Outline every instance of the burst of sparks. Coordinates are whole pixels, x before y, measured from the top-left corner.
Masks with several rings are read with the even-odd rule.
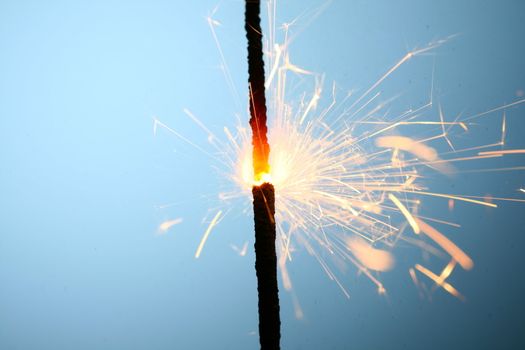
[[[332,101],[319,111],[323,85],[317,75],[292,63],[289,52],[291,22],[279,28],[275,22],[275,1],[268,1],[268,33],[266,47],[268,76],[266,84],[268,101],[270,157],[270,173],[263,180],[272,182],[276,191],[276,216],[279,262],[283,285],[287,291],[292,289],[292,283],[285,264],[291,261],[294,247],[300,245],[317,260],[330,279],[334,280],[347,297],[349,292],[332,266],[341,262],[355,265],[359,272],[370,278],[381,294],[387,291],[377,277],[377,272],[389,270],[394,264],[393,247],[400,241],[411,243],[434,255],[447,257],[449,262],[439,275],[418,263],[408,273],[421,294],[429,293],[429,289],[417,276],[417,271],[457,298],[465,299],[447,280],[457,264],[467,271],[474,266],[472,259],[454,243],[429,223],[459,227],[459,225],[418,214],[421,203],[427,196],[447,200],[449,209],[453,210],[457,201],[494,208],[496,199],[431,191],[425,174],[436,171],[447,176],[456,172],[454,164],[525,153],[524,149],[490,150],[491,147],[504,146],[507,124],[503,114],[500,142],[456,149],[450,139],[451,128],[458,128],[467,133],[473,120],[524,103],[523,99],[474,115],[451,121],[446,121],[440,107],[436,119],[426,117],[433,109],[432,86],[428,102],[393,116],[388,114],[387,108],[391,102],[380,102],[380,86],[402,66],[418,55],[429,52],[445,42],[441,40],[407,53],[361,94],[350,92],[339,99],[335,83],[328,95]],[[240,124],[233,132],[225,126],[225,142],[186,108],[185,113],[206,133],[208,141],[220,154],[220,162],[226,166],[225,175],[234,185],[233,190],[220,193],[219,198],[224,201],[241,197],[249,199],[254,181],[249,130]],[[290,98],[288,88],[290,74],[315,77],[316,86],[299,101]],[[219,22],[210,17],[208,23],[219,52],[226,80],[234,98],[238,96],[215,30]],[[195,256],[199,257],[210,233],[224,215],[219,210],[206,230]],[[154,128],[162,127],[211,157],[215,156],[156,119]],[[407,127],[420,128],[420,137],[410,137],[403,134]],[[442,141],[452,150],[441,154],[433,145]],[[297,317],[303,317],[295,293],[293,299]],[[232,246],[239,255],[246,255],[246,244],[241,248]],[[277,43],[278,30],[283,30],[283,43]],[[413,232],[403,232],[408,223]],[[522,201],[510,198],[497,198],[501,200]]]

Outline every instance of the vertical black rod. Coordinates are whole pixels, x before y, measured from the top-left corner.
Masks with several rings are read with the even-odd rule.
[[[261,350],[280,350],[280,325],[277,271],[277,259],[275,245],[276,233],[274,216],[275,212],[275,194],[273,184],[266,183],[252,188],[254,211],[255,237],[255,265],[258,284],[259,334]],[[264,85],[265,81],[262,41],[262,32],[260,24],[260,0],[246,0],[245,23],[246,34],[248,41],[248,58],[250,105],[250,124],[252,129],[253,159],[255,176],[269,172],[268,160],[269,156],[269,148],[267,136],[265,89]]]
[[[245,27],[248,44],[248,59],[250,110],[250,124],[253,135],[252,139],[253,149],[254,170],[256,178],[260,174],[269,172],[268,158],[270,149],[267,138],[267,114],[265,94],[265,77],[263,55],[262,36],[262,32],[260,24],[260,0],[246,0],[245,17]]]
[[[280,349],[280,325],[278,288],[277,275],[277,261],[275,245],[276,233],[274,217],[275,211],[275,205],[274,188],[272,184],[268,183],[263,184],[252,188],[254,210],[255,232],[255,265],[258,283],[259,333],[260,344],[262,350],[276,350]]]

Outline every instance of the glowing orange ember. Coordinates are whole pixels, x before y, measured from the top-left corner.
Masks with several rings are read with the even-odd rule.
[[[255,182],[261,182],[265,174],[269,174],[270,170],[269,161],[269,155],[270,149],[267,138],[266,113],[264,90],[260,91],[255,91],[250,87],[250,111],[251,115],[250,124],[252,131],[253,159],[254,178]]]

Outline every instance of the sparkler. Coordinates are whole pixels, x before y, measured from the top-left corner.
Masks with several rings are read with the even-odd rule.
[[[275,194],[273,185],[268,181],[269,167],[269,155],[270,149],[267,138],[265,88],[265,80],[262,41],[262,32],[260,24],[260,0],[246,0],[245,19],[245,28],[248,41],[248,59],[250,103],[250,124],[252,131],[253,161],[254,180],[259,184],[252,187],[255,228],[255,266],[258,283],[259,311],[259,336],[261,349],[280,349],[280,329],[279,306],[277,274],[277,259],[275,246],[276,232],[274,214],[275,216]]]
[[[444,261],[442,271],[437,273],[417,262],[408,272],[421,296],[428,297],[439,287],[463,301],[464,297],[448,280],[457,266],[465,270],[473,269],[474,263],[467,253],[444,234],[442,227],[460,228],[459,224],[421,213],[421,204],[427,197],[446,201],[451,211],[460,202],[497,209],[498,201],[525,202],[523,199],[479,196],[440,192],[434,189],[427,176],[428,171],[448,175],[458,173],[456,165],[466,162],[479,162],[500,157],[518,157],[525,152],[521,149],[504,149],[507,124],[505,112],[525,103],[524,98],[461,119],[447,120],[440,107],[436,108],[431,85],[428,103],[393,114],[389,110],[393,100],[381,101],[380,86],[399,69],[416,57],[434,50],[449,39],[438,41],[408,52],[361,94],[350,92],[340,97],[335,83],[328,95],[331,100],[324,108],[318,108],[323,95],[322,86],[319,82],[298,101],[289,96],[290,73],[304,77],[317,75],[293,64],[289,54],[291,23],[282,25],[284,40],[279,43],[275,18],[275,1],[268,1],[268,34],[265,46],[270,72],[266,82],[260,53],[261,45],[257,43],[258,71],[250,63],[250,108],[253,139],[241,124],[234,133],[225,127],[226,142],[215,135],[190,112],[185,113],[206,132],[211,144],[221,155],[218,161],[226,165],[225,174],[234,189],[218,194],[222,201],[253,196],[256,232],[256,258],[258,262],[262,249],[258,245],[261,232],[272,232],[267,240],[268,261],[271,268],[270,278],[260,278],[257,266],[259,287],[271,279],[274,308],[259,307],[274,314],[273,328],[278,330],[278,306],[275,260],[280,268],[283,289],[293,292],[287,265],[292,260],[294,248],[301,246],[318,261],[327,276],[337,284],[345,296],[350,297],[350,293],[334,267],[353,265],[375,285],[380,295],[387,292],[377,274],[394,268],[395,261],[394,249],[401,242],[411,244]],[[496,141],[459,148],[454,145],[454,134],[471,132],[477,121],[490,115],[499,117],[502,111],[501,132]],[[261,31],[258,22],[258,1],[247,1],[247,40],[261,40]],[[154,126],[161,126],[186,142],[209,155],[205,150],[157,120]],[[218,223],[219,211],[205,233],[198,250],[199,255],[212,228]],[[525,168],[519,164],[504,168],[479,169],[475,171],[519,171]],[[266,112],[264,86],[268,94],[268,109],[272,118],[266,139]],[[208,21],[223,60],[222,50],[215,31],[218,22],[210,17]],[[279,335],[260,328],[261,346],[265,337]],[[257,13],[257,23],[248,20],[248,6]],[[296,297],[292,294],[297,317],[301,317],[302,311]],[[231,88],[232,79],[224,61],[224,73]],[[433,287],[427,287],[427,281],[432,281]],[[273,146],[270,154],[268,143]]]

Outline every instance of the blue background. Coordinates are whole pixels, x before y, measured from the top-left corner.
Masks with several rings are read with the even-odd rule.
[[[241,100],[236,101],[228,89],[220,69],[220,59],[206,21],[217,1],[0,1],[0,349],[254,349],[258,348],[256,287],[253,263],[251,218],[240,210],[231,212],[212,233],[200,259],[192,257],[209,220],[215,213],[217,188],[223,185],[210,159],[167,133],[152,134],[154,116],[206,148],[206,137],[181,111],[187,106],[218,134],[224,126],[235,126],[235,112],[246,118],[246,67],[242,1],[222,1],[214,17],[223,23],[217,30]],[[465,304],[438,289],[432,301],[421,300],[406,271],[422,256],[410,249],[396,251],[399,267],[382,277],[389,296],[379,296],[368,280],[350,270],[344,278],[352,296],[348,301],[307,252],[299,250],[289,269],[306,317],[295,320],[290,293],[281,293],[283,349],[516,349],[525,347],[525,283],[523,279],[524,205],[503,202],[497,210],[461,205],[448,214],[445,201],[429,201],[423,209],[460,222],[462,229],[446,233],[472,256],[477,266],[471,272],[455,271],[450,280],[468,299]],[[435,93],[448,117],[474,114],[518,99],[517,92],[525,88],[525,1],[333,1],[311,25],[298,24],[302,31],[292,45],[292,59],[300,66],[325,74],[326,82],[336,81],[346,89],[367,87],[410,49],[453,34],[459,35],[429,57],[417,57],[409,69],[404,67],[384,86],[387,97],[402,93],[398,108],[424,103],[435,62]],[[456,193],[520,197],[517,189],[524,186],[523,172],[468,173],[451,181],[440,179],[434,188]],[[525,107],[507,109],[508,148],[524,148]],[[473,143],[488,143],[497,138],[502,113],[480,119]],[[290,21],[304,10],[321,5],[317,2],[285,1],[278,3],[278,22]],[[463,170],[524,164],[522,155],[481,164],[461,166]],[[156,234],[160,222],[181,216],[184,221],[162,236]],[[229,245],[241,245],[248,240],[248,255],[240,258]]]

